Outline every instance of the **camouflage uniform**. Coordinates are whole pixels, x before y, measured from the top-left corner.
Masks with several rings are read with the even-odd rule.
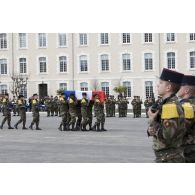
[[[87,108],[87,116],[88,120],[89,130],[92,130],[92,126],[93,114],[93,109],[94,101],[92,100],[90,100]]]
[[[13,127],[11,127],[11,116],[12,104],[13,103],[9,102],[9,98],[7,94],[4,96],[6,96],[3,100],[3,114],[4,118],[1,124],[0,129],[3,129],[3,126],[7,119],[8,129],[13,129]]]
[[[125,96],[122,102],[123,108],[123,117],[127,117],[128,106],[129,102],[126,98]]]
[[[46,107],[47,115],[47,117],[50,117],[51,109],[51,101],[49,97],[47,96],[45,99],[44,103]]]
[[[40,112],[39,106],[39,102],[37,98],[33,98],[32,103],[32,111],[33,119],[30,126],[28,127],[33,130],[33,128],[34,122],[36,125],[36,130],[41,130],[41,128],[39,128],[40,117],[39,110]],[[38,96],[34,94],[33,97],[36,96]]]
[[[111,117],[115,117],[115,109],[116,99],[115,101],[114,96],[111,96]]]
[[[192,163],[194,163],[195,161],[195,97],[190,97],[192,98],[186,99],[181,100],[182,105],[184,110],[185,116],[185,122],[187,130],[186,134],[183,141],[184,147],[184,152],[185,162]]]
[[[86,126],[88,122],[87,108],[88,106],[88,100],[84,95],[81,101],[81,109],[82,119],[81,126],[81,130],[86,131]]]
[[[75,97],[74,96],[70,96],[69,100],[68,101],[69,108],[70,120],[69,125],[73,126],[71,128],[71,130],[76,130],[74,129],[75,127],[77,113],[76,110],[77,101]]]
[[[172,95],[164,100],[161,104],[156,120],[152,121],[150,121],[150,128],[152,128],[157,131],[156,132],[154,136],[153,134],[153,147],[155,154],[156,158],[155,162],[184,162],[183,151],[182,147],[181,147],[186,130],[185,127],[184,119],[184,115],[182,107],[180,103],[175,95]]]
[[[102,102],[100,102],[99,98],[96,98],[94,102],[94,110],[96,117],[96,121],[94,125],[93,130],[100,131],[106,131],[106,129],[104,129],[105,118],[104,109],[104,103]],[[100,123],[101,125],[101,130],[100,127]]]
[[[51,116],[54,116],[55,104],[53,96],[52,95],[50,99],[51,109]]]
[[[58,116],[58,111],[59,113],[58,106],[58,98],[59,97],[55,96],[54,101],[54,108],[55,116]]]
[[[20,117],[20,120],[13,126],[17,129],[18,128],[18,124],[22,123],[23,121],[23,125],[22,129],[24,130],[28,128],[25,127],[26,123],[26,101],[24,99],[20,99],[24,96],[19,96],[19,98],[17,102],[18,106],[17,104],[18,108]]]
[[[62,119],[62,120],[58,129],[59,129],[60,131],[65,130],[63,131],[68,130],[68,121],[69,123],[68,116],[69,118],[68,111],[68,103],[63,95],[59,98],[60,111]],[[62,128],[63,125],[63,130]]]
[[[107,117],[111,117],[111,101],[110,97],[108,97],[105,102],[106,116]]]
[[[12,100],[13,110],[13,116],[16,116],[16,112],[20,113],[19,112],[17,104],[17,101],[14,95]],[[18,115],[19,115],[19,114],[18,113]]]
[[[142,101],[138,95],[137,100],[137,117],[141,117],[141,109],[142,105],[141,107],[142,103],[143,105]]]
[[[120,96],[119,95],[118,100],[116,103],[118,105],[118,109],[119,117],[122,117],[122,111],[123,107],[122,103],[123,105],[122,101],[122,97]]]
[[[138,109],[137,105],[137,101],[134,95],[134,98],[131,102],[133,110],[133,115],[135,119],[137,116],[137,109]]]

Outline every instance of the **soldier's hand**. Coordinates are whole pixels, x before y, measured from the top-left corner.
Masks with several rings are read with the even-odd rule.
[[[151,108],[150,108],[147,114],[148,114],[148,116],[150,120],[154,120],[157,116],[159,112],[159,110],[157,110],[154,114],[151,110]]]

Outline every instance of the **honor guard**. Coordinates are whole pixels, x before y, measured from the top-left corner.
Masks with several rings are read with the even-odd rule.
[[[21,123],[23,123],[23,125],[22,129],[24,130],[28,129],[26,127],[26,102],[23,95],[19,95],[18,98],[17,105],[19,112],[20,120],[14,125],[15,129],[18,129],[18,125]]]
[[[182,85],[178,93],[178,97],[182,98],[181,99],[180,101],[184,110],[184,114],[186,127],[187,131],[183,141],[184,152],[185,162],[191,163],[195,163],[195,76],[189,75],[184,75],[182,82]]]
[[[183,109],[181,104],[176,96],[176,94],[180,88],[183,77],[181,73],[164,68],[161,74],[159,82],[157,86],[158,94],[162,96],[162,100],[161,104],[157,110],[152,110],[152,106],[148,111],[149,121],[149,126],[147,132],[149,136],[153,136],[153,149],[156,157],[155,161],[158,162],[167,162],[165,163],[172,162],[179,163],[184,162],[183,150],[182,146],[183,140],[186,130],[184,120],[184,114]]]
[[[38,98],[38,94],[33,94],[32,105],[32,111],[33,119],[30,126],[28,127],[33,130],[33,125],[36,124],[36,130],[41,130],[43,129],[39,128],[40,116],[39,111],[40,111]]]

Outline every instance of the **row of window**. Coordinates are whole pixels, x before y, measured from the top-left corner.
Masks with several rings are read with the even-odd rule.
[[[132,58],[131,54],[127,53],[123,53],[121,57],[122,57],[122,71],[131,71],[132,69]],[[100,67],[102,72],[110,71],[110,58],[108,54],[103,54],[101,55],[100,56]],[[146,71],[149,70],[153,70],[154,66],[153,54],[151,53],[144,53],[144,68]],[[86,55],[83,55],[79,56],[79,71],[82,72],[88,72],[89,66],[88,68],[89,64],[88,56]],[[175,52],[167,52],[166,56],[167,60],[167,68],[170,69],[176,69],[176,56]],[[66,73],[67,71],[68,62],[67,60],[67,56],[61,56],[58,58],[59,72],[62,73]],[[38,58],[39,68],[39,72],[42,73],[47,73],[47,58],[45,57],[40,57]],[[7,59],[3,58],[4,59],[0,59],[0,75],[4,75],[8,74],[8,64]],[[27,73],[27,58],[19,58],[19,73],[23,74]],[[190,51],[189,54],[190,69],[194,69],[195,67],[195,51]]]
[[[25,49],[28,47],[27,44],[27,33],[18,33],[18,41],[19,49]],[[48,43],[47,38],[47,33],[38,33],[38,47],[41,48],[47,48]],[[65,33],[59,33],[58,36],[58,47],[67,47],[67,34]],[[7,49],[8,47],[7,33],[0,33],[0,49]],[[99,38],[100,36],[100,44],[103,45],[107,45],[111,42],[110,41],[109,33],[100,33]],[[88,34],[86,33],[80,33],[79,36],[79,45],[82,46],[87,46],[88,44]],[[132,41],[132,34],[130,33],[122,33],[121,38],[122,36],[122,43],[125,44],[130,44]],[[153,34],[151,33],[144,33],[144,43],[153,43]],[[176,40],[175,36],[176,37],[175,33],[166,33],[166,42],[175,42]],[[195,41],[195,33],[189,33],[189,41]]]
[[[151,81],[145,81],[145,93],[146,97],[152,97],[153,95],[153,82]],[[127,89],[126,94],[124,94],[128,97],[132,97],[132,91],[131,82],[129,81],[124,81],[123,84]],[[101,88],[108,96],[110,93],[110,86],[109,82],[101,82]],[[88,91],[89,89],[88,83],[86,82],[81,82],[80,85],[80,90],[83,91]],[[4,94],[8,92],[8,88],[7,85],[2,84],[1,86],[0,84],[0,94]],[[60,89],[66,90],[68,89],[67,84],[68,83],[60,83],[59,86]],[[27,88],[24,88],[20,93],[21,95],[22,93],[25,97],[26,99],[27,95]]]

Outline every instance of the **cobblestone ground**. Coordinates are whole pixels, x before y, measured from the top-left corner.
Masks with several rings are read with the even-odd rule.
[[[59,117],[46,117],[46,113],[41,113],[40,126],[43,130],[41,131],[33,130],[20,130],[21,124],[18,130],[15,129],[11,130],[7,130],[7,124],[5,124],[3,130],[0,130],[0,162],[19,163],[43,163],[47,162],[56,163],[101,163],[142,163],[153,162],[154,156],[152,149],[152,139],[147,137],[146,133],[147,123],[146,117],[133,119],[131,115],[126,118],[120,118],[116,117],[112,118],[107,118],[105,127],[109,130],[105,132],[95,132],[91,131],[87,132],[83,132],[79,131],[75,132],[70,131],[62,132],[56,129],[58,128],[61,118]],[[29,126],[31,119],[31,113],[27,113],[27,126]],[[18,119],[18,117],[12,117],[12,127]],[[0,119],[2,122],[2,113]]]

